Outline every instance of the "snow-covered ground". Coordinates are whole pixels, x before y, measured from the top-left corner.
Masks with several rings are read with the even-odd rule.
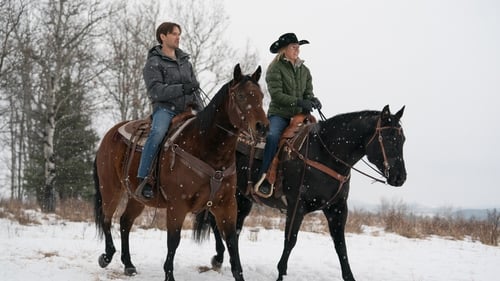
[[[53,281],[132,280],[164,280],[163,265],[166,253],[166,232],[153,229],[135,229],[131,234],[131,248],[132,258],[138,270],[138,275],[131,277],[124,276],[120,256],[119,232],[115,228],[114,235],[117,251],[111,264],[105,269],[100,268],[97,262],[98,256],[104,251],[104,242],[97,238],[94,223],[75,223],[44,216],[39,225],[22,225],[8,219],[0,219],[0,280],[6,281],[21,280]],[[413,281],[452,280],[474,281],[485,280],[499,280],[500,272],[500,247],[487,246],[476,242],[447,240],[443,238],[409,239],[374,229],[367,229],[365,234],[347,234],[347,243],[351,266],[357,280]],[[323,234],[300,232],[297,244],[289,260],[288,274],[283,280],[290,281],[303,281],[342,280],[338,260],[330,237]],[[260,229],[256,242],[249,229],[245,228],[240,237],[240,253],[246,280],[276,280],[277,274],[276,266],[282,251],[283,231]],[[176,280],[182,281],[199,280],[233,280],[229,266],[227,252],[221,272],[210,271],[203,273],[198,272],[198,266],[208,266],[211,258],[215,252],[213,238],[201,244],[195,243],[191,238],[191,231],[185,230],[173,265]]]

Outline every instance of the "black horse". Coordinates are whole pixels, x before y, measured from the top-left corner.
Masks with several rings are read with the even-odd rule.
[[[260,202],[271,207],[286,210],[285,240],[282,255],[278,265],[278,281],[283,280],[283,275],[287,275],[287,263],[292,250],[296,243],[299,229],[305,214],[321,209],[328,220],[329,228],[340,263],[344,280],[355,280],[349,265],[344,233],[348,212],[347,200],[350,186],[351,167],[366,155],[369,161],[373,163],[391,186],[402,186],[406,179],[406,171],[403,156],[403,146],[405,139],[400,122],[404,107],[395,114],[391,114],[389,106],[385,106],[382,111],[365,111],[342,114],[314,124],[312,129],[308,134],[300,150],[289,149],[285,154],[289,154],[289,159],[281,160],[278,171],[283,174],[282,191],[286,200],[279,197],[257,198]],[[248,168],[251,165],[251,176],[253,181],[257,180],[260,162],[251,163],[247,155],[237,152],[238,184],[237,194],[238,208],[237,228],[239,234],[245,218],[250,212],[255,197],[247,192]],[[219,268],[223,261],[224,246],[219,232],[210,216],[206,217],[204,212],[197,215],[194,230],[195,238],[201,240],[209,234],[209,224],[215,235],[217,253],[212,259],[212,267]]]

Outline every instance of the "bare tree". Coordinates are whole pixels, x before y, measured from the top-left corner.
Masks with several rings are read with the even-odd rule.
[[[159,5],[157,0],[144,3],[135,3],[128,1],[119,2],[115,13],[111,16],[106,24],[106,31],[104,43],[105,47],[102,54],[104,57],[102,62],[105,67],[105,72],[99,78],[101,84],[107,95],[107,104],[111,103],[111,107],[118,107],[119,117],[119,121],[130,119],[137,119],[144,116],[149,111],[149,102],[147,98],[145,87],[142,76],[142,70],[146,61],[147,50],[151,47],[151,42],[154,42],[154,37],[155,24],[159,11]]]
[[[23,1],[0,0],[0,7],[0,39],[1,43],[0,56],[0,93],[2,93],[2,102],[0,110],[0,118],[5,120],[0,129],[2,133],[2,140],[10,149],[8,170],[10,171],[10,188],[11,198],[21,198],[22,194],[21,184],[22,164],[25,140],[24,129],[25,112],[22,110],[24,105],[23,94],[21,90],[24,86],[20,81],[21,76],[16,74],[25,61],[19,59],[19,44],[18,36],[20,32],[23,20],[26,23],[28,1]]]
[[[487,213],[487,222],[489,229],[489,241],[487,241],[490,245],[494,245],[495,246],[499,245],[500,229],[500,212],[498,212],[496,208],[492,210],[488,210]]]
[[[14,35],[16,30],[19,26],[22,17],[25,13],[26,4],[22,1],[0,0],[0,7],[2,7],[0,10],[0,55],[0,80],[5,82],[4,77],[4,72],[6,72],[12,68],[12,64],[4,65],[7,58],[14,50],[14,46],[12,38]]]

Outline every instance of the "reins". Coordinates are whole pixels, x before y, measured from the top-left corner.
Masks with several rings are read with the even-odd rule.
[[[327,152],[329,155],[342,164],[349,168],[354,170],[359,173],[375,181],[375,182],[379,182],[384,184],[388,183],[384,180],[379,179],[364,172],[358,169],[347,163],[338,157],[329,150],[320,135],[319,134],[317,135],[323,147]],[[318,111],[323,121],[326,121],[326,119],[322,112],[318,109]],[[368,163],[364,162],[366,164],[372,169],[374,170],[381,175],[382,175],[380,172],[372,167]],[[373,139],[375,135],[378,131],[377,132],[377,128],[373,136],[372,136],[371,140]],[[367,144],[367,146],[370,142],[370,140]],[[385,158],[385,153],[384,156]]]

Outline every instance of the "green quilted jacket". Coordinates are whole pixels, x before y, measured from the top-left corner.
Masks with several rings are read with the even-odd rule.
[[[300,60],[294,67],[291,62],[283,57],[278,60],[274,60],[269,66],[266,73],[266,81],[271,100],[268,111],[268,115],[277,115],[286,118],[290,118],[301,112],[301,107],[297,106],[297,100],[302,99],[311,99],[313,96],[312,77],[308,68]]]

